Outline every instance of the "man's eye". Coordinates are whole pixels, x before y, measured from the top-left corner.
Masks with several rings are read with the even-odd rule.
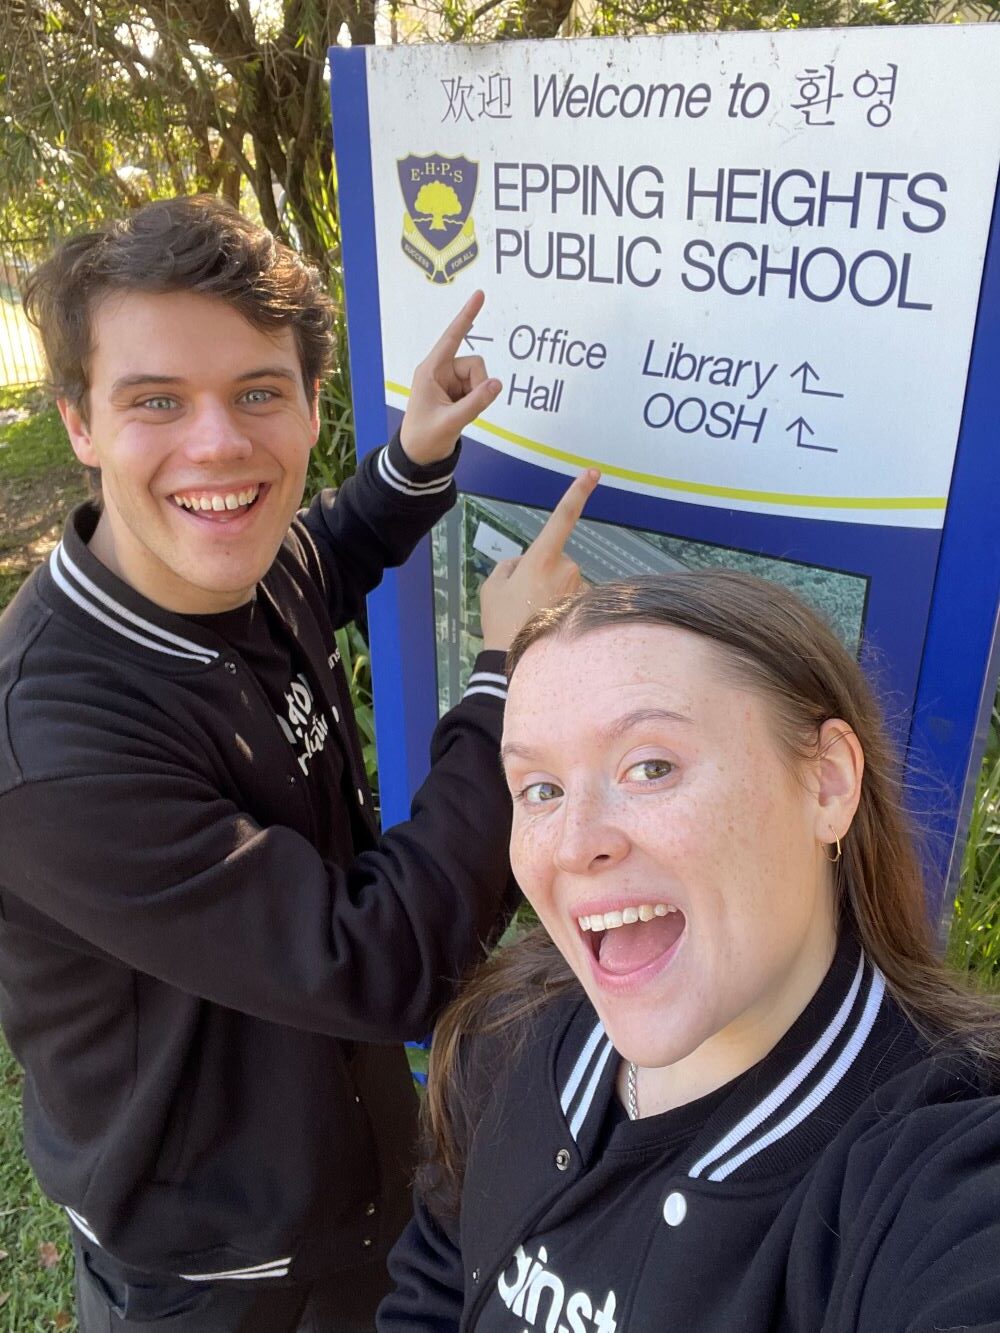
[[[158,411],[171,410],[177,406],[177,401],[171,397],[163,395],[148,398],[142,401],[139,405],[142,407]]]
[[[666,759],[644,759],[631,766],[625,774],[627,780],[641,783],[655,781],[668,776],[673,772],[675,765]]]
[[[538,782],[526,786],[518,795],[517,799],[529,804],[538,804],[547,803],[556,799],[563,794],[562,789],[552,782]]]
[[[270,390],[261,388],[248,391],[244,396],[244,401],[253,405],[259,405],[271,401],[276,395]]]

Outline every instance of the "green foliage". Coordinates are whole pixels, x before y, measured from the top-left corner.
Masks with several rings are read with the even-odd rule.
[[[1000,699],[1000,695],[992,713],[987,749],[977,788],[949,938],[948,959],[955,967],[970,974],[987,989],[1000,991]]]
[[[320,436],[312,455],[306,485],[306,493],[309,498],[323,487],[339,487],[343,480],[354,472],[356,464],[353,402],[351,395],[349,355],[343,300],[342,271],[335,267],[331,272],[330,293],[338,313],[334,328],[335,343],[333,368],[323,384],[320,395]]]
[[[369,782],[378,808],[378,780],[370,655],[367,643],[359,627],[355,623],[336,631],[337,644],[351,691],[352,704],[362,745],[362,753]]]

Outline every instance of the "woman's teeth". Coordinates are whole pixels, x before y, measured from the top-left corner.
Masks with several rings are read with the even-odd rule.
[[[578,927],[583,931],[593,931],[597,932],[615,929],[624,925],[650,921],[655,917],[664,917],[669,914],[677,912],[678,908],[671,904],[657,903],[624,908],[620,911],[613,911],[577,917]]]
[[[218,493],[193,497],[174,494],[173,499],[177,505],[193,511],[232,511],[251,504],[255,501],[259,493],[259,484],[246,489],[234,492]]]

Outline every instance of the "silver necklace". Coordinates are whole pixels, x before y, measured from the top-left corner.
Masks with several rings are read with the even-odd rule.
[[[637,1065],[630,1061],[627,1067],[627,1107],[629,1119],[633,1121],[637,1120],[639,1116],[637,1097]]]

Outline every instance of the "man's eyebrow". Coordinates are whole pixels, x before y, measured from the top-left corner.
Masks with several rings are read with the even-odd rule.
[[[265,367],[245,372],[237,377],[237,383],[262,378],[282,378],[296,383],[299,377],[298,373],[284,367],[272,366],[274,367]]]
[[[667,722],[691,725],[693,720],[690,716],[673,710],[661,708],[645,708],[632,711],[623,715],[598,734],[600,738],[610,740],[620,739],[629,731],[648,722]],[[502,746],[500,752],[501,762],[506,764],[509,759],[516,758],[530,762],[537,757],[538,751],[528,745],[515,742],[511,742]]]
[[[121,377],[113,383],[112,396],[140,385],[178,385],[184,382],[182,377],[140,372]],[[294,383],[299,378],[295,372],[284,367],[272,366],[265,366],[242,373],[236,377],[236,383],[242,383],[264,378],[280,378]]]
[[[160,375],[150,373],[140,372],[121,377],[113,383],[111,391],[112,395],[116,394],[139,385],[175,385],[182,382],[180,377]]]

